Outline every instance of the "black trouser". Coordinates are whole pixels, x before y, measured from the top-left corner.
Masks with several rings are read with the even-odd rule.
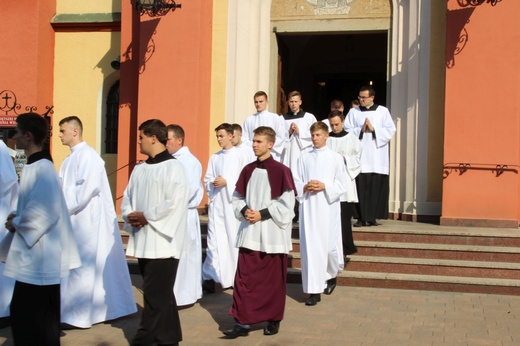
[[[16,281],[14,288],[10,309],[11,327],[15,346],[51,346],[60,345],[60,284],[50,285],[34,285]]]
[[[179,260],[174,258],[160,259],[145,259],[139,258],[138,261],[143,279],[143,285],[144,307],[140,325],[131,345],[174,344],[182,341],[182,334],[176,301],[173,291]]]
[[[352,225],[351,220],[353,215],[354,207],[354,203],[341,202],[341,219],[342,237],[343,251],[344,255],[350,255],[356,253],[357,249],[354,243],[352,229]]]

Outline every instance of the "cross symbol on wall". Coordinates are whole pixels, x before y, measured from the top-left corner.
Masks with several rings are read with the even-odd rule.
[[[5,103],[4,108],[7,107],[8,107],[8,100],[12,98],[12,97],[9,96],[8,93],[6,93],[4,94],[6,95],[1,98],[5,100]]]

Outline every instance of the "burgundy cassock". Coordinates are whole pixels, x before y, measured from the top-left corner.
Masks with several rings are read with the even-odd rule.
[[[240,247],[234,286],[233,299],[233,304],[229,312],[240,324],[253,324],[268,321],[282,321],[284,314],[286,295],[287,254],[269,254]],[[263,161],[255,161],[246,166],[241,173],[236,186],[236,192],[245,197],[249,180],[254,170],[258,168],[267,170],[272,200],[280,197],[284,191],[291,190],[296,191],[291,172],[289,168],[270,157]]]

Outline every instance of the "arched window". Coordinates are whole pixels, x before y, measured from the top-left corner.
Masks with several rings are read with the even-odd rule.
[[[119,101],[119,89],[120,83],[118,80],[111,88],[107,96],[106,105],[107,106],[105,134],[105,153],[110,154],[117,154],[118,130],[118,123]]]

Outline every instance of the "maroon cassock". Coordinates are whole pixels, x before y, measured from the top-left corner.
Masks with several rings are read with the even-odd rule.
[[[239,324],[253,324],[268,321],[282,321],[284,314],[286,295],[287,254],[270,254],[241,247],[239,251],[238,263],[235,278],[233,296],[233,304],[229,312]],[[254,169],[266,169],[271,190],[271,198],[275,199],[281,196],[285,191],[292,190],[296,191],[291,172],[289,168],[270,157],[262,162],[258,160],[245,166],[241,173],[236,186],[236,192],[242,196],[246,197],[247,186]]]

